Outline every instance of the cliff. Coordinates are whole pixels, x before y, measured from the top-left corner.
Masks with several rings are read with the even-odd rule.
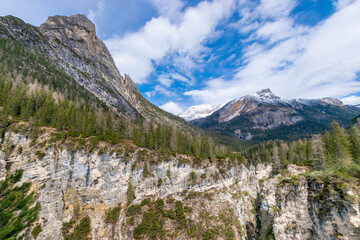
[[[101,149],[90,149],[89,145],[82,146],[69,142],[58,142],[50,137],[54,129],[44,129],[36,142],[21,133],[6,132],[2,141],[0,156],[0,178],[4,179],[7,171],[24,170],[24,181],[31,181],[41,208],[38,222],[43,227],[37,239],[58,239],[73,234],[77,225],[87,216],[91,220],[88,236],[92,239],[146,239],[150,238],[183,239],[253,239],[358,239],[360,222],[359,199],[359,189],[334,177],[324,177],[313,175],[303,175],[307,168],[290,165],[287,171],[276,175],[272,174],[272,165],[247,166],[226,158],[219,164],[208,162],[200,166],[194,165],[192,157],[181,155],[172,156],[137,147],[128,142],[112,146],[101,142]]]

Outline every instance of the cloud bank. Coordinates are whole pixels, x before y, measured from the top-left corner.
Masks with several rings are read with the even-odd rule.
[[[154,0],[154,5],[158,6],[159,12],[163,14],[149,21],[138,31],[133,33],[129,33],[122,37],[116,36],[105,41],[113,56],[116,64],[120,71],[126,73],[130,74],[135,82],[140,84],[146,82],[148,76],[154,69],[153,62],[161,61],[167,54],[175,54],[179,56],[178,61],[183,61],[187,64],[191,64],[192,60],[198,58],[204,50],[203,41],[210,37],[214,33],[218,22],[230,15],[235,4],[235,0],[215,0],[211,2],[203,1],[196,6],[187,8],[183,13],[178,13],[182,6],[181,1],[174,1],[175,4],[168,3],[163,5],[161,0]],[[169,16],[172,12],[179,20],[174,22]]]
[[[360,83],[357,79],[357,74],[360,70],[360,1],[340,1],[334,2],[338,11],[324,21],[312,27],[297,24],[289,14],[295,6],[291,0],[265,0],[255,7],[248,1],[243,1],[239,12],[242,17],[240,21],[233,25],[238,27],[240,32],[251,32],[250,37],[246,40],[254,42],[244,49],[243,56],[244,65],[238,68],[231,80],[219,78],[208,81],[205,88],[185,92],[185,95],[191,96],[200,102],[207,103],[217,103],[265,88],[271,88],[274,92],[287,97],[317,98],[329,96],[341,97],[360,91]]]

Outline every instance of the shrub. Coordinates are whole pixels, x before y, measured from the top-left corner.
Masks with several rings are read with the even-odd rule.
[[[139,205],[132,205],[126,209],[126,216],[131,216],[141,213],[141,206]]]
[[[44,152],[40,151],[36,151],[35,153],[41,161],[42,158],[43,160],[43,158],[46,154]]]
[[[34,239],[36,239],[38,235],[39,235],[42,230],[42,229],[41,225],[37,225],[37,227],[36,225],[32,231],[31,230],[31,235],[32,235]]]
[[[4,180],[0,182],[0,239],[18,239],[18,235],[24,230],[28,228],[31,224],[37,220],[40,208],[39,204],[35,204],[34,192],[28,194],[30,187],[30,183],[24,183],[20,186],[13,186],[21,180],[23,174],[23,170],[17,170],[16,172],[11,174]],[[37,227],[37,231],[39,230]]]
[[[121,205],[117,206],[113,208],[107,210],[105,216],[105,222],[108,223],[115,224],[118,220],[120,214],[121,206],[119,206]]]

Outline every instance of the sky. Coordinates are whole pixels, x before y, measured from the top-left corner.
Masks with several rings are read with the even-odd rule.
[[[192,105],[205,104],[217,104],[249,94],[269,87],[275,94],[289,98],[311,98],[334,97],[341,99],[345,104],[360,104],[360,0],[184,0],[64,0],[60,1],[46,0],[0,0],[0,15],[14,15],[31,24],[38,26],[52,15],[72,15],[78,13],[84,14],[95,23],[98,37],[103,40],[109,49],[121,74],[128,73],[135,82],[143,96],[153,103],[174,114],[179,114]]]

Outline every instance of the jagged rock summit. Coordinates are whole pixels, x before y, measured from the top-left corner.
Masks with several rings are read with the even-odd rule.
[[[256,96],[260,98],[265,100],[266,99],[272,100],[275,99],[279,100],[280,98],[280,97],[272,93],[272,91],[268,88],[266,89],[264,89],[260,91],[256,92],[255,96]]]
[[[101,72],[97,77],[108,82],[135,107],[137,104],[135,95],[139,95],[139,92],[135,84],[128,75],[121,76],[115,64],[111,55],[106,46],[96,35],[95,25],[84,15],[80,14],[77,14],[72,16],[53,16],[48,18],[46,22],[41,25],[39,29],[47,38],[49,42],[54,49],[59,57],[85,72],[92,71],[91,66],[88,66],[81,61],[83,58],[88,60],[95,64],[96,69]]]
[[[105,46],[102,41],[98,39],[96,35],[95,26],[86,16],[79,14],[68,17],[64,16],[53,16],[48,18],[46,22],[41,25],[40,28],[41,32],[53,42],[57,39],[75,51],[79,55],[83,57],[92,58],[100,58],[111,59],[110,54]]]

